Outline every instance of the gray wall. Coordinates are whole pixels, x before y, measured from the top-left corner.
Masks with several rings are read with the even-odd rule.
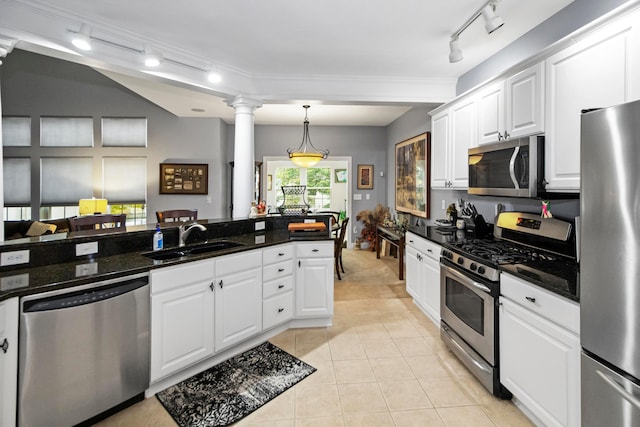
[[[4,115],[31,116],[36,131],[40,116],[91,116],[95,118],[95,145],[100,146],[99,119],[104,116],[117,117],[148,117],[148,149],[139,152],[147,156],[147,196],[148,222],[155,222],[155,211],[176,208],[198,209],[200,218],[222,218],[227,216],[224,203],[226,188],[226,161],[227,157],[225,141],[226,127],[220,118],[179,118],[153,104],[88,67],[24,51],[15,50],[4,59],[0,71],[0,81],[2,92],[2,110]],[[158,186],[159,176],[159,165],[163,162],[209,163],[209,195],[160,195]],[[38,146],[38,133],[32,135],[33,145]]]
[[[457,83],[456,93],[461,94],[481,83],[503,72],[512,66],[539,52],[545,48],[576,30],[625,3],[630,3],[634,1],[616,0],[574,0],[572,3],[524,35],[496,54],[489,58],[460,77]],[[505,26],[509,24],[508,19],[505,19]]]

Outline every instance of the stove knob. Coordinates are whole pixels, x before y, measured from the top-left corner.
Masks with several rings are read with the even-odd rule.
[[[477,269],[477,265],[475,263],[471,263],[470,268],[473,272],[474,271]]]
[[[478,269],[478,273],[480,274],[484,274],[486,270],[485,269],[483,266],[480,266]]]
[[[465,258],[459,257],[457,261],[457,263],[461,265],[464,264],[465,260],[463,259]]]
[[[442,254],[445,258],[451,259],[453,256],[453,254],[451,252],[444,250],[443,249]]]

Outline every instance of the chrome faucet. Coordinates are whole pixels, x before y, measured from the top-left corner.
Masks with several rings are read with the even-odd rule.
[[[182,247],[186,245],[186,241],[192,230],[196,228],[202,231],[208,230],[202,225],[194,222],[190,224],[184,223],[179,226],[179,247]]]

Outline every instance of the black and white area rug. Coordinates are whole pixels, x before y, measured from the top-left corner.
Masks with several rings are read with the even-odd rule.
[[[317,370],[316,369],[272,344],[267,342],[219,364],[161,392],[156,395],[159,400],[180,427],[195,426],[204,427],[225,426],[243,418]]]

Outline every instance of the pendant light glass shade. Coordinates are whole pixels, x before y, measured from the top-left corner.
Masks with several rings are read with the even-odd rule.
[[[322,160],[327,158],[330,150],[318,150],[311,142],[309,135],[309,121],[307,116],[307,112],[310,107],[309,105],[304,105],[305,111],[305,116],[302,144],[296,149],[287,149],[289,157],[294,164],[300,167],[308,168],[315,165]]]

